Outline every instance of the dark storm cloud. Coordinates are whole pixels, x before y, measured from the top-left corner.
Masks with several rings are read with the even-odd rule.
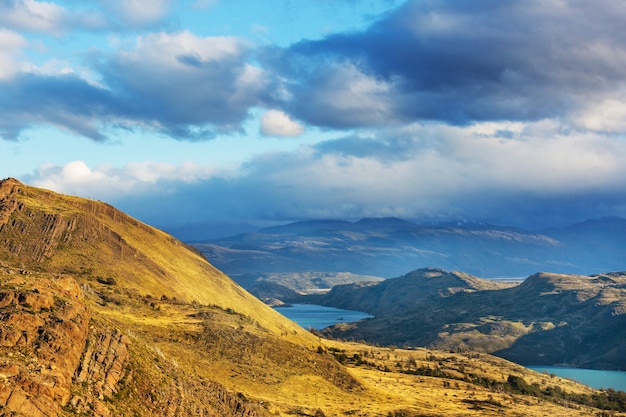
[[[411,1],[383,18],[363,32],[333,35],[318,41],[302,41],[285,50],[266,54],[266,59],[288,76],[288,87],[293,96],[284,103],[285,110],[302,120],[329,127],[371,126],[423,119],[436,120],[457,124],[490,120],[534,120],[567,116],[595,98],[610,96],[626,84],[626,9],[620,1],[605,0],[598,2],[570,1],[566,2],[481,0],[469,2],[461,0],[429,1]]]

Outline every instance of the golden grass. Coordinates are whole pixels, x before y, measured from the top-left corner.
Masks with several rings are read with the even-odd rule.
[[[533,372],[525,368],[486,354],[456,354],[423,349],[411,350],[392,349],[316,338],[316,342],[325,352],[319,353],[284,340],[263,328],[254,319],[216,307],[179,303],[162,302],[157,310],[144,302],[124,297],[122,306],[96,308],[98,316],[132,335],[134,343],[142,343],[166,361],[189,373],[213,380],[262,404],[269,414],[277,416],[312,415],[319,409],[326,416],[386,416],[390,415],[425,416],[584,416],[593,415],[597,410],[574,405],[570,408],[537,398],[494,391],[479,385],[457,379],[469,374],[503,382],[512,374],[523,377],[528,383],[536,383],[543,387],[558,386],[565,391],[590,394],[594,392],[591,388],[560,378]],[[438,367],[454,378],[432,377],[402,373],[398,369],[398,362],[406,368],[410,362],[415,367]],[[342,353],[351,359],[355,354],[367,361],[368,365],[347,364],[335,370],[326,364],[334,361],[333,351]],[[334,372],[346,372],[359,384],[351,389],[333,384]],[[239,349],[234,348],[228,337],[240,337],[234,342]]]

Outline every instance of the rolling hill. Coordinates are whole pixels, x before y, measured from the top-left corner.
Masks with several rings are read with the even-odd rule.
[[[453,353],[420,349],[409,351],[327,340],[307,332],[256,299],[205,260],[197,251],[164,233],[138,221],[101,202],[61,195],[8,179],[0,182],[0,403],[0,416],[248,416],[427,416],[466,415],[485,416],[550,415],[589,416],[611,410],[626,410],[621,393],[599,391],[553,376],[535,373],[505,360],[478,353]]]
[[[384,345],[411,346],[423,346],[440,349],[465,350],[488,352],[519,363],[531,365],[558,365],[588,368],[626,370],[626,273],[609,273],[587,276],[545,273],[534,274],[519,284],[494,282],[465,274],[434,269],[421,269],[397,278],[366,286],[355,284],[335,287],[329,294],[308,299],[320,304],[367,312],[377,317],[358,323],[336,325],[324,333],[329,336],[361,340]]]

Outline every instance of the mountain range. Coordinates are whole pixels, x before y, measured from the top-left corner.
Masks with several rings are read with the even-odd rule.
[[[309,333],[255,298],[203,258],[197,250],[101,202],[58,194],[9,179],[0,182],[0,407],[0,416],[50,417],[55,416],[213,416],[218,417],[323,416],[528,416],[551,415],[584,416],[626,411],[624,393],[596,390],[555,376],[539,374],[508,361],[482,353],[417,349],[407,350],[331,340]]]
[[[298,222],[269,228],[208,242],[196,242],[192,244],[212,263],[235,279],[244,274],[315,271],[324,272],[343,272],[388,278],[399,276],[413,270],[425,267],[433,267],[454,271],[462,271],[477,276],[489,278],[502,277],[524,277],[542,271],[559,273],[588,274],[626,269],[626,220],[621,218],[607,218],[591,220],[561,228],[533,232],[510,227],[470,223],[454,225],[419,225],[394,218],[376,218],[352,222],[335,220]]]

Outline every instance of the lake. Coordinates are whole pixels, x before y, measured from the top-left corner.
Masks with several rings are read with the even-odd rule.
[[[275,309],[286,317],[295,322],[305,329],[314,329],[319,330],[337,323],[346,322],[353,322],[372,317],[374,317],[366,313],[357,311],[346,310],[310,304],[294,304],[289,307],[276,307]],[[561,377],[572,379],[597,389],[604,388],[612,388],[618,390],[626,391],[626,372],[595,370],[563,367],[547,366],[526,366],[530,369],[540,372],[557,375]]]
[[[578,381],[584,384],[598,389],[603,388],[612,388],[618,390],[626,391],[626,372],[583,369],[565,367],[545,366],[527,366],[527,368],[540,372],[544,372],[549,374],[553,374]]]
[[[275,309],[286,317],[295,322],[305,329],[313,328],[319,330],[337,323],[346,322],[353,322],[372,317],[374,317],[366,313],[357,311],[345,310],[336,308],[310,304],[294,304],[289,307],[276,307]]]

